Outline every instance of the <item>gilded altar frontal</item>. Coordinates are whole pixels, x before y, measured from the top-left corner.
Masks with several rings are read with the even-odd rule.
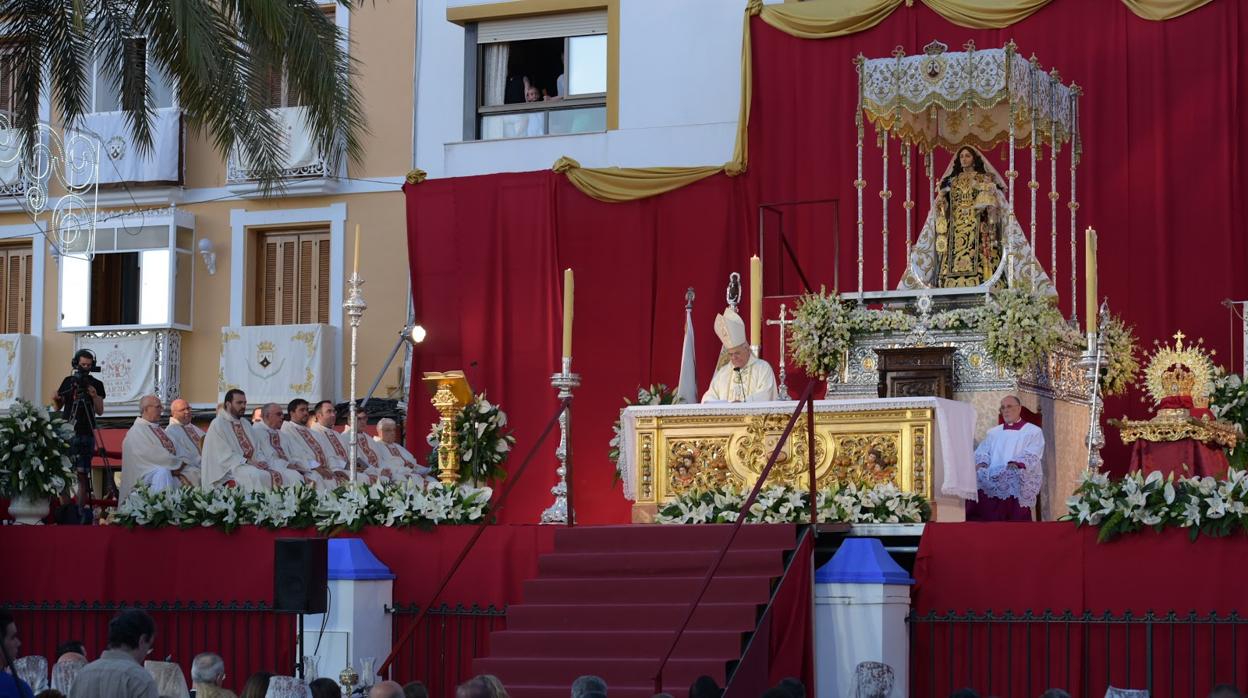
[[[765,414],[696,415],[688,414],[637,416],[633,463],[637,469],[637,497],[633,509],[633,521],[649,520],[657,508],[670,499],[691,490],[703,490],[727,486],[739,489],[753,487],[783,434],[791,413],[774,412]],[[814,446],[816,484],[821,488],[837,483],[893,483],[905,492],[919,492],[930,499],[933,464],[932,442],[936,411],[928,407],[882,410],[816,412]],[[808,488],[808,417],[801,415],[767,479],[768,484]]]

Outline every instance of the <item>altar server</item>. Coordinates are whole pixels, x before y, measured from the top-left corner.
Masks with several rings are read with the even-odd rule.
[[[410,477],[419,477],[428,480],[434,480],[430,467],[421,465],[415,457],[397,441],[397,424],[393,419],[383,418],[377,424],[378,434],[374,439],[374,447],[380,454],[383,466],[395,470],[402,470],[408,472]]]
[[[190,468],[184,458],[179,455],[175,445],[158,423],[162,407],[161,401],[155,395],[148,395],[141,398],[139,403],[140,413],[123,439],[121,481],[119,492],[120,498],[124,500],[135,486],[142,483],[154,492],[184,485],[195,486],[199,484],[198,469]]]
[[[717,370],[708,389],[702,398],[702,402],[761,402],[777,400],[777,389],[773,369],[768,363],[754,356],[747,342],[745,324],[733,308],[729,307],[721,314],[716,316],[714,328],[727,354],[728,362]]]
[[[1022,406],[1018,396],[1008,395],[1000,401],[1001,424],[992,428],[973,453],[977,469],[978,501],[965,504],[967,521],[1032,521],[1032,511],[1043,482],[1042,458],[1045,445],[1043,431],[1038,427],[1022,419]]]
[[[226,393],[222,408],[211,423],[206,434],[202,456],[202,484],[206,488],[222,485],[231,480],[240,488],[249,490],[262,489],[293,483],[298,476],[284,468],[264,461],[257,447],[257,440],[250,424],[241,418],[245,415],[247,400],[242,390],[232,389]]]

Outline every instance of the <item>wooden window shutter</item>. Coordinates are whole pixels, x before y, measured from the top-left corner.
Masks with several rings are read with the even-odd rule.
[[[287,237],[282,240],[280,248],[280,308],[279,316],[276,324],[292,324],[296,322],[296,294],[298,290],[298,271],[296,266],[297,246],[297,238]]]
[[[31,332],[32,295],[33,275],[33,249],[21,251],[23,275],[23,294],[21,303],[24,321],[20,329],[21,333],[27,334]]]
[[[257,320],[260,325],[328,323],[329,316],[329,235],[324,232],[282,231],[264,235],[260,243],[260,264],[262,284],[258,299],[260,311]]]
[[[14,113],[14,83],[15,63],[16,57],[12,46],[0,48],[0,111],[12,117]]]
[[[144,97],[146,86],[146,55],[147,43],[145,38],[132,38],[123,40],[123,60],[121,106],[125,110],[140,111],[145,108]]]

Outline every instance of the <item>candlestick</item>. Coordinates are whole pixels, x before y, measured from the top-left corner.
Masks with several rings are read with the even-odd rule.
[[[359,267],[360,247],[360,226],[357,222],[355,229],[354,260],[353,274],[358,274]]]
[[[763,291],[762,284],[762,268],[760,258],[756,255],[750,258],[750,343],[754,349],[756,354],[761,346],[762,306]]]
[[[555,472],[559,480],[551,490],[555,501],[541,514],[541,524],[567,524],[571,525],[575,523],[574,506],[570,505],[570,485],[569,470],[572,459],[572,451],[570,439],[570,407],[562,412],[559,417],[560,437],[555,453],[558,464]],[[552,387],[556,388],[558,397],[561,401],[572,397],[572,390],[580,385],[580,375],[571,372],[571,357],[564,357],[561,363],[561,371],[551,376]]]
[[[564,273],[563,316],[562,357],[566,360],[571,358],[574,296],[574,284],[573,269],[567,268]]]
[[[1098,293],[1097,286],[1097,237],[1096,232],[1092,227],[1088,227],[1085,233],[1085,314],[1086,332],[1090,335],[1094,335],[1097,330],[1097,314],[1098,302],[1097,297]]]

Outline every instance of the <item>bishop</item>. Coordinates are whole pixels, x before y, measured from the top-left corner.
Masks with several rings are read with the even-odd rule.
[[[723,345],[728,361],[716,371],[709,388],[702,398],[702,402],[764,402],[777,400],[777,386],[772,366],[755,356],[747,342],[745,323],[731,306],[715,318],[714,330]]]

